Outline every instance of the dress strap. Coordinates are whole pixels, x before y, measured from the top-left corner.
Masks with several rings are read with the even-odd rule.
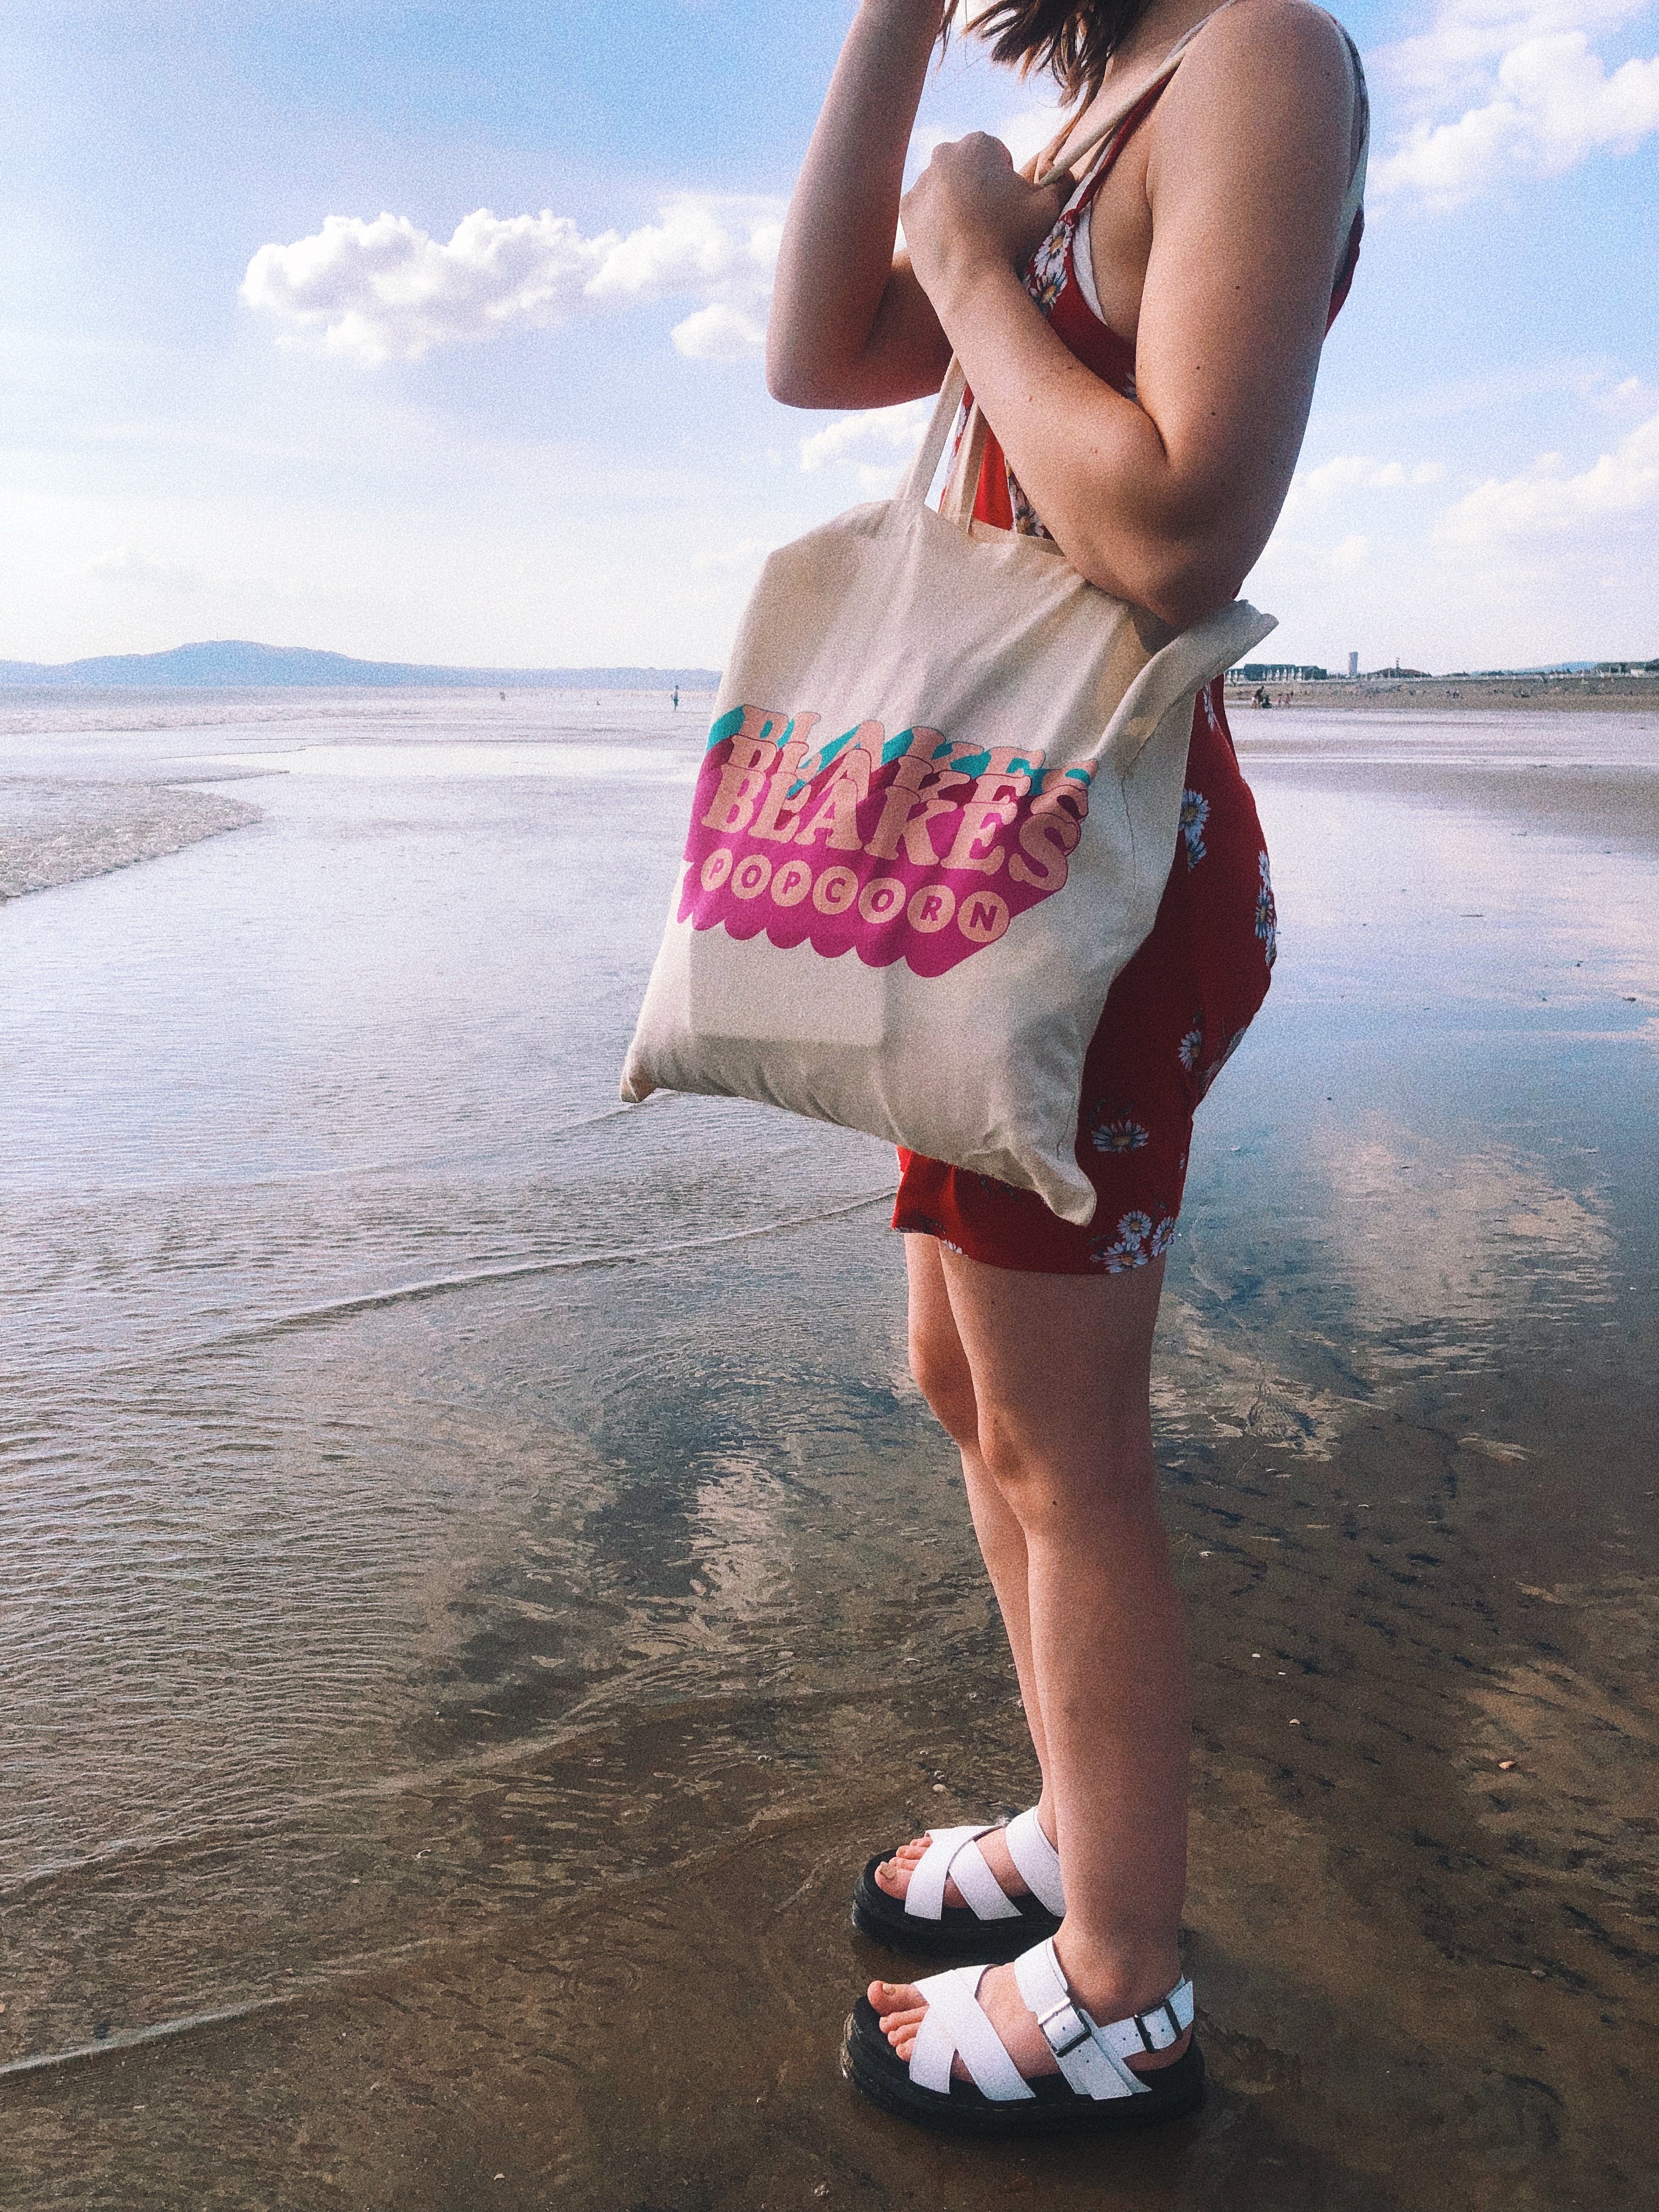
[[[1345,239],[1362,210],[1367,173],[1370,132],[1370,105],[1367,82],[1359,52],[1346,28],[1339,22],[1336,27],[1340,31],[1351,66],[1355,101],[1349,183],[1339,233]]]

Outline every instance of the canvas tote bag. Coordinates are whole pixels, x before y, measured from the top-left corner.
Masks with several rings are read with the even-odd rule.
[[[953,362],[916,459],[894,499],[859,506],[769,556],[743,618],[719,694],[670,915],[623,1074],[622,1097],[640,1102],[659,1089],[748,1097],[861,1131],[1035,1192],[1063,1219],[1088,1224],[1097,1197],[1075,1154],[1083,1061],[1112,982],[1151,929],[1173,860],[1194,696],[1275,626],[1240,601],[1180,634],[1087,582],[1050,541],[995,530],[970,518],[985,436],[972,413],[942,512],[926,501],[964,389]]]

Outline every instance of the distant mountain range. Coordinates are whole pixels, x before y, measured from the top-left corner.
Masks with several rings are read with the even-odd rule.
[[[720,681],[719,672],[696,668],[605,667],[536,669],[453,667],[364,660],[334,653],[240,641],[195,643],[155,653],[101,656],[59,664],[0,661],[0,686],[118,688],[169,686],[212,688],[246,686],[526,689],[715,690]]]

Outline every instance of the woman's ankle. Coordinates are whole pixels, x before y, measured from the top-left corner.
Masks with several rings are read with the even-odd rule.
[[[1183,1978],[1176,1939],[1142,1938],[1127,1943],[1119,1941],[1093,1942],[1069,1915],[1055,1942],[1056,1953],[1076,2002],[1099,2025],[1127,2019],[1158,2008]]]

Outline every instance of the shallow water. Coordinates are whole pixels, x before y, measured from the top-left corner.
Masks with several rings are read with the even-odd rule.
[[[1652,2046],[1651,1724],[1638,1692],[1652,1613],[1659,855],[1644,830],[1659,781],[1659,732],[1642,718],[1293,716],[1239,721],[1274,855],[1283,957],[1268,1007],[1205,1109],[1160,1340],[1159,1440],[1200,1681],[1193,1949],[1217,2089],[1202,2119],[1122,2159],[936,2154],[857,2108],[835,2074],[836,2026],[872,1958],[843,1928],[850,1871],[908,1821],[1020,1801],[1030,1780],[1005,1660],[943,1444],[905,1381],[890,1156],[872,1141],[726,1102],[616,1103],[616,1073],[668,898],[706,702],[265,695],[21,702],[7,716],[7,773],[193,779],[259,805],[260,822],[160,860],[18,901],[0,913],[0,2202],[43,2205],[570,2203],[692,2209],[803,2202],[993,2203],[1061,2184],[1079,2205],[1418,2205],[1552,2206],[1635,2200]]]

